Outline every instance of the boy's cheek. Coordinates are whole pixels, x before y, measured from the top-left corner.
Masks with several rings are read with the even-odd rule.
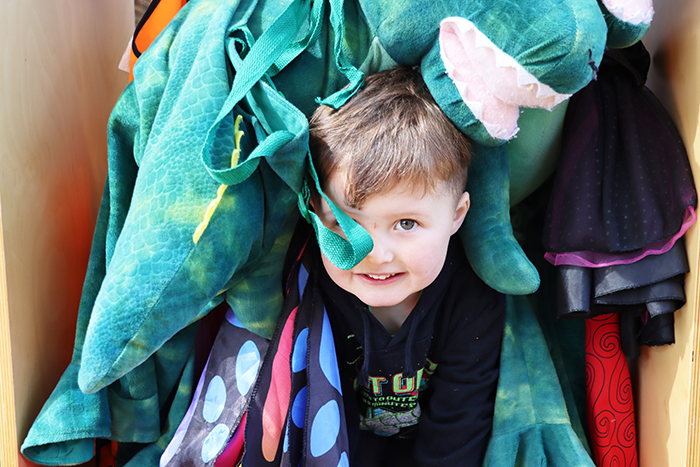
[[[349,271],[345,271],[335,266],[323,253],[321,253],[322,259],[322,263],[327,273],[333,281],[337,283],[336,279],[340,274],[345,273],[349,273]]]

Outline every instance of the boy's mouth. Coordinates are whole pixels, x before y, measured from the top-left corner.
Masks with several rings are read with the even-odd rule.
[[[380,275],[368,274],[364,274],[371,279],[376,280],[382,281],[395,276],[398,274],[396,273],[391,273],[393,274]]]

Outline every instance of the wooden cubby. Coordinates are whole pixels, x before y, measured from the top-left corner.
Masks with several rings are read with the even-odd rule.
[[[19,455],[18,447],[70,359],[79,298],[106,169],[106,124],[111,109],[127,82],[127,75],[116,68],[133,29],[134,3],[128,0],[35,0],[31,2],[0,1],[1,60],[0,89],[0,465],[4,467],[33,466]],[[675,467],[700,466],[700,380],[697,364],[700,348],[698,334],[700,232],[695,224],[685,237],[692,271],[687,278],[687,305],[676,313],[676,345],[645,350],[637,363],[638,382],[635,394],[641,467]],[[700,3],[695,0],[656,0],[656,19],[644,40],[654,59],[648,84],[667,106],[685,141],[698,186],[700,178]]]
[[[75,320],[95,222],[106,174],[106,124],[112,108],[128,81],[128,75],[117,68],[134,28],[134,0],[48,0],[0,1],[0,187],[0,466],[7,467],[31,465],[18,454],[18,446],[70,360],[75,334]]]

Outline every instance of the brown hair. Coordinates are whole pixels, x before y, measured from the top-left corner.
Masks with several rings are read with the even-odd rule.
[[[339,170],[346,172],[346,202],[353,207],[360,207],[367,198],[393,189],[397,184],[406,182],[426,193],[436,189],[439,182],[447,182],[450,189],[459,195],[464,192],[468,166],[471,160],[470,141],[451,122],[432,98],[418,70],[403,66],[367,76],[364,87],[343,106],[337,110],[324,106],[317,108],[310,121],[310,145],[315,167],[323,188],[333,173]]]

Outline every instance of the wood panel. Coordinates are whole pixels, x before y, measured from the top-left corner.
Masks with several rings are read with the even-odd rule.
[[[0,195],[0,465],[12,465],[8,461],[13,457],[17,443],[15,425],[15,411],[13,393],[14,395],[14,381],[11,369],[12,368],[9,315],[5,260],[2,224],[2,199]]]
[[[127,76],[116,68],[133,29],[133,0],[34,0],[30,2],[0,1],[0,189],[3,255],[0,266],[0,349],[2,353],[0,459],[3,467],[18,466],[17,448],[69,361],[73,343],[77,308],[106,170],[106,124],[110,111],[127,81]]]
[[[0,1],[0,141],[0,464],[4,467],[32,465],[17,458],[17,448],[70,358],[78,300],[105,170],[105,127],[109,111],[127,80],[116,68],[133,26],[133,2],[126,0],[34,0],[30,2]],[[688,275],[688,305],[677,313],[677,345],[645,350],[639,362],[640,384],[636,393],[641,467],[700,466],[700,441],[698,433],[699,374],[697,370],[698,336],[700,233],[696,225],[687,233],[687,244],[693,271]],[[700,173],[700,42],[700,14],[697,0],[656,0],[657,15],[646,41],[655,61],[649,84],[669,108],[687,144],[696,178]]]
[[[700,400],[697,360],[700,350],[697,331],[700,324],[698,311],[700,304],[698,265],[700,261],[700,230],[696,224],[685,234],[691,271],[686,280],[687,304],[676,313],[676,345],[643,350],[639,363],[639,378],[636,394],[640,459],[641,467],[671,467],[700,466],[698,405]],[[679,129],[687,149],[695,179],[696,187],[700,187],[700,129],[698,125],[700,112],[700,5],[696,0],[667,0],[655,2],[656,16],[644,41],[651,53],[653,66],[649,78],[649,86],[665,104]]]

